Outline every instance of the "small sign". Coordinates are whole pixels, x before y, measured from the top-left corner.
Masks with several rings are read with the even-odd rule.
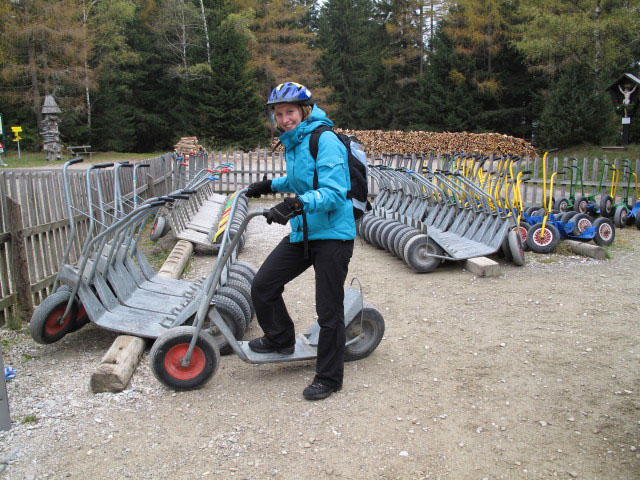
[[[622,120],[622,124],[625,125],[630,124],[631,122],[631,117],[623,117]]]
[[[18,126],[12,126],[11,129],[14,134],[21,132],[22,132],[22,127]]]
[[[4,145],[1,141],[0,144],[0,153],[4,153]]]

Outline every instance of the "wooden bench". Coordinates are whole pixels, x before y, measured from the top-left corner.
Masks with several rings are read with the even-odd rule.
[[[79,155],[83,156],[85,155],[89,155],[90,159],[92,159],[92,154],[96,152],[91,151],[91,145],[82,145],[80,146],[68,146],[67,148],[74,157]]]

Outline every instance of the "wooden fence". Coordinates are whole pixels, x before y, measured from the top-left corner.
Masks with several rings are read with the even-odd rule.
[[[49,294],[67,243],[70,229],[62,178],[62,168],[46,170],[0,170],[0,325],[9,312],[14,313],[18,303],[28,314],[34,306]],[[178,188],[187,179],[200,169],[220,163],[231,163],[235,168],[214,182],[214,191],[226,194],[238,190],[263,177],[278,177],[286,172],[284,156],[281,152],[260,151],[256,152],[221,152],[190,158],[188,164],[169,154],[145,160],[149,167],[138,169],[137,193],[140,198],[162,195]],[[69,169],[70,185],[77,235],[70,253],[69,263],[76,262],[82,243],[88,234],[88,200],[86,170]],[[565,159],[554,158],[547,161],[547,175],[568,165],[581,167],[586,194],[596,194],[600,184],[604,159]],[[542,163],[540,158],[525,158],[519,166],[519,170],[532,170],[531,180],[523,185],[524,203],[539,205],[542,201]],[[423,162],[431,162],[433,169],[443,164],[443,158],[417,155],[397,155],[370,156],[370,163],[418,169]],[[113,169],[101,170],[99,175],[108,224],[114,196]],[[133,168],[120,168],[122,192],[130,201],[133,191]],[[567,195],[571,174],[557,178],[560,191],[556,198]],[[499,159],[490,158],[483,167],[489,171],[496,171]],[[602,185],[607,189],[611,184],[611,173],[607,167]],[[618,196],[624,195],[627,177],[619,181]],[[630,162],[634,172],[640,171],[640,159]],[[372,179],[370,190],[374,197],[379,189]],[[98,204],[95,189],[91,189],[93,203]],[[621,161],[617,159],[610,162],[621,170]],[[632,178],[633,193],[629,196],[635,197],[635,184]],[[93,213],[100,219],[99,211]]]

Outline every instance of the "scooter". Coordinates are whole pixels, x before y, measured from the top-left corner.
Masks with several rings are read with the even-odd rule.
[[[157,338],[150,352],[150,363],[153,374],[164,385],[175,390],[190,390],[202,387],[215,373],[220,363],[220,353],[217,345],[212,336],[207,330],[215,330],[225,338],[234,353],[246,363],[255,364],[277,363],[312,360],[317,357],[317,350],[320,331],[320,326],[316,323],[296,339],[295,351],[291,356],[278,353],[256,353],[249,348],[248,342],[237,340],[217,310],[214,300],[214,289],[206,289],[209,283],[217,283],[227,262],[231,256],[250,220],[258,216],[266,216],[269,210],[256,210],[248,212],[238,227],[237,233],[230,242],[223,242],[215,265],[203,290],[209,293],[202,297],[192,325],[171,328]],[[365,358],[377,348],[384,334],[385,325],[383,316],[375,307],[364,300],[361,290],[349,285],[345,290],[344,301],[344,320],[346,329],[345,362]],[[248,189],[242,189],[234,198],[233,213],[237,199]],[[208,329],[204,324],[208,319]]]

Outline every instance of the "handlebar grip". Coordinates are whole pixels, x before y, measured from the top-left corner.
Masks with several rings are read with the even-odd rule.
[[[99,169],[112,167],[114,165],[111,161],[110,163],[106,163],[102,164],[94,165],[93,169]]]
[[[66,162],[70,165],[77,163],[83,162],[85,160],[81,157],[77,157],[72,159]]]
[[[120,167],[133,167],[134,165],[128,162],[121,162],[119,163]]]
[[[176,199],[182,199],[186,200],[190,198],[189,197],[188,195],[176,194],[174,194],[170,196],[172,199],[172,201]]]
[[[163,201],[172,203],[173,202],[176,200],[170,196],[160,196],[162,197],[158,197],[159,201]]]
[[[139,167],[138,168],[150,167],[150,164],[146,163],[140,163],[136,165]]]
[[[556,147],[556,148],[551,149],[546,152],[549,153],[555,152],[559,150],[560,149]]]
[[[526,174],[531,175],[533,172],[531,170],[528,170],[520,172],[524,175]]]
[[[166,201],[156,201],[149,204],[151,207],[162,206],[166,204]]]
[[[184,189],[180,191],[181,194],[185,194],[188,195],[193,194],[197,192],[197,190],[193,189]]]

